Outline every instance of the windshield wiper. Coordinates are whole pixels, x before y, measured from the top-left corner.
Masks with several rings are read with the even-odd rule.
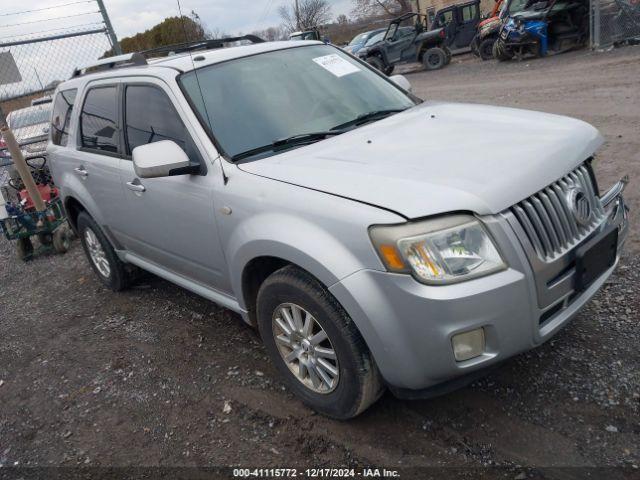
[[[400,109],[388,109],[376,110],[372,111],[359,115],[354,119],[344,123],[332,128],[332,130],[340,130],[344,129],[348,127],[357,126],[375,120],[379,120],[395,113],[399,113],[407,109],[405,107]]]
[[[284,138],[275,140],[270,144],[262,146],[237,154],[232,157],[232,161],[236,161],[257,155],[263,153],[271,151],[275,152],[287,149],[287,148],[306,144],[325,139],[330,136],[334,136],[344,133],[344,130],[338,129],[333,129],[328,131],[322,131],[305,133],[299,134]]]

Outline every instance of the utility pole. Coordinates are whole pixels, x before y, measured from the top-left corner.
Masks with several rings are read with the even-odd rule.
[[[300,23],[300,15],[299,4],[299,0],[295,0],[295,6],[296,24],[297,30],[300,31],[302,30]]]
[[[96,0],[101,14],[106,27],[109,38],[113,48],[116,55],[122,55],[122,51],[119,43],[116,36],[112,25],[105,7],[103,1],[104,0]]]

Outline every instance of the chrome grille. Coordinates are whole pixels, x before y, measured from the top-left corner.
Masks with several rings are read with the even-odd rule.
[[[540,191],[510,208],[539,257],[545,261],[552,261],[567,252],[589,235],[601,223],[605,216],[602,205],[594,190],[590,170],[583,164],[576,169]]]

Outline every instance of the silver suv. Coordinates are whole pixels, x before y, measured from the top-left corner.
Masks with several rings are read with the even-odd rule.
[[[425,398],[465,384],[489,366],[544,343],[570,321],[613,272],[628,228],[622,180],[604,193],[599,187],[592,169],[593,156],[604,140],[592,126],[571,118],[516,109],[424,101],[412,95],[406,78],[384,76],[338,48],[316,42],[274,42],[176,55],[148,61],[138,54],[105,59],[56,88],[48,154],[69,218],[100,281],[113,290],[125,289],[138,266],[234,311],[259,330],[268,353],[290,389],[315,410],[335,418],[351,418],[366,409],[387,388],[401,398]],[[496,130],[503,140],[493,144]]]

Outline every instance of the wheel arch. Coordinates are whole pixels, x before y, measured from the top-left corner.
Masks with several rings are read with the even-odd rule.
[[[78,233],[77,228],[77,223],[78,217],[80,213],[87,210],[83,204],[73,196],[67,196],[64,200],[63,204],[67,217],[69,224],[76,234]]]

